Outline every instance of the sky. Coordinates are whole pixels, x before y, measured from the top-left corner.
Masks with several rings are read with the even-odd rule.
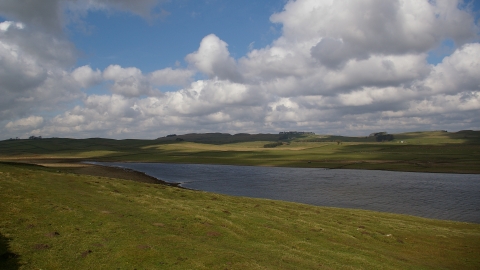
[[[353,136],[365,136],[373,132],[386,131],[392,133],[435,130],[459,131],[467,129],[480,130],[480,1],[442,0],[264,0],[260,1],[226,0],[0,0],[0,139],[34,136],[80,138],[102,137],[120,139],[153,139],[171,134],[218,132],[227,133],[276,133],[282,131],[307,131],[322,134]]]

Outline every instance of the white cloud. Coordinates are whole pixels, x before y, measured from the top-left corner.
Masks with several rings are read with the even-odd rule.
[[[380,87],[399,86],[403,84],[410,84],[415,81],[424,79],[431,71],[431,67],[427,64],[425,54],[408,54],[400,56],[395,55],[389,56],[378,56],[376,55],[364,60],[350,60],[341,71],[330,71],[325,75],[323,80],[327,89],[334,89],[338,94],[338,89],[346,89],[344,90],[357,89],[363,87]]]
[[[153,72],[148,75],[148,78],[151,83],[156,86],[175,85],[183,86],[187,85],[190,81],[195,72],[191,70],[167,68],[159,70]]]
[[[240,74],[237,69],[235,60],[231,57],[227,47],[227,43],[221,40],[215,34],[211,34],[203,38],[197,51],[186,56],[186,60],[197,69],[211,78],[217,78],[221,80],[229,80],[235,82],[240,82],[242,79]]]
[[[44,120],[43,117],[37,116],[29,116],[29,117],[16,120],[17,121],[11,121],[7,123],[5,127],[9,130],[14,131],[25,131],[35,129],[39,127],[43,124]]]
[[[10,21],[5,21],[0,23],[0,31],[4,32],[8,31],[8,30],[10,27],[14,27],[19,29],[23,29],[24,27],[24,25],[22,23]]]
[[[167,68],[154,71],[148,74],[144,75],[140,69],[133,67],[124,68],[118,65],[109,65],[103,72],[103,79],[114,82],[109,89],[114,93],[128,97],[138,97],[144,95],[157,96],[162,94],[156,89],[153,87],[172,86],[185,86],[191,81],[191,77],[196,73],[194,71],[186,69],[175,69]]]
[[[97,120],[110,120],[124,118],[132,118],[138,113],[131,107],[135,104],[133,100],[119,95],[91,95],[84,101],[86,109],[95,114]],[[73,112],[80,112],[83,110],[78,107]]]
[[[123,95],[129,97],[135,97],[149,94],[153,95],[155,93],[149,82],[139,69],[134,67],[124,68],[118,65],[111,65],[104,70],[103,75],[104,79],[113,81],[114,82],[110,89],[113,93]]]
[[[90,95],[84,101],[84,106],[78,106],[55,118],[41,130],[45,136],[54,136],[59,133],[78,136],[91,133],[100,134],[107,136],[127,136],[136,132],[145,134],[158,132],[159,127],[183,128],[191,131],[200,130],[207,132],[212,125],[239,126],[245,122],[260,121],[264,114],[261,99],[245,85],[226,81],[212,81],[208,80],[194,82],[188,87],[180,91],[166,93],[160,96],[141,98],[134,98],[121,95]]]
[[[22,118],[40,109],[51,108],[60,102],[68,102],[80,96],[78,83],[73,80],[65,69],[72,63],[75,57],[75,52],[70,42],[35,31],[21,23],[7,21],[0,24],[0,93],[2,97],[0,101],[0,121],[8,119]]]
[[[172,115],[191,116],[203,116],[225,110],[227,111],[236,107],[247,107],[255,104],[261,102],[261,97],[254,93],[245,85],[226,81],[206,80],[208,81],[196,81],[189,87],[176,92],[172,92],[166,93],[164,97],[152,99],[141,100],[137,103],[141,111],[152,116],[160,114],[166,116]]]
[[[472,17],[464,11],[457,9],[459,2],[450,0],[426,1],[409,0],[395,1],[372,0],[364,1],[350,1],[346,0],[330,1],[304,0],[306,1],[289,1],[282,12],[272,15],[272,22],[283,24],[284,38],[290,42],[310,44],[312,56],[321,64],[331,68],[339,68],[351,59],[362,60],[376,54],[389,55],[400,55],[410,53],[424,53],[436,46],[443,39],[448,37],[453,39],[460,44],[475,37],[477,30]]]
[[[472,44],[467,44],[458,49],[451,55],[443,59],[442,63],[435,66],[431,75],[425,82],[425,87],[429,88],[429,94],[453,93],[473,91],[479,91],[480,87],[480,43],[474,43]]]
[[[13,1],[2,1],[0,8],[18,20],[0,23],[0,103],[0,118],[6,131],[4,136],[34,130],[45,136],[63,136],[86,137],[100,136],[120,138],[133,137],[153,138],[168,133],[211,132],[272,132],[294,129],[325,133],[362,135],[381,130],[396,131],[434,129],[480,129],[480,44],[476,42],[478,29],[471,14],[458,8],[460,2],[451,0],[408,0],[388,1],[306,0],[288,1],[283,11],[271,16],[271,21],[283,25],[282,35],[268,46],[252,50],[238,61],[231,56],[227,43],[214,34],[203,37],[197,51],[187,54],[188,68],[164,68],[146,74],[136,67],[124,67],[113,64],[101,71],[88,66],[72,68],[76,55],[73,45],[57,32],[64,26],[59,1],[50,0],[35,14],[31,13],[36,4],[26,8]],[[66,1],[69,11],[86,12],[93,9],[106,10],[126,10],[145,17],[152,17],[151,9],[158,1]],[[455,42],[452,54],[436,65],[427,64],[428,53],[438,48],[446,38]],[[79,99],[82,103],[48,120],[30,114]],[[111,95],[86,95],[81,90],[109,81]],[[181,87],[176,91],[161,92],[165,86]],[[197,81],[198,71],[207,76]],[[52,31],[39,31],[43,27]],[[32,26],[35,21],[41,26]],[[43,11],[46,6],[52,10]]]
[[[94,71],[90,66],[84,66],[77,68],[72,72],[72,76],[79,84],[82,88],[88,88],[97,84],[101,82],[102,80],[102,74],[98,69]]]

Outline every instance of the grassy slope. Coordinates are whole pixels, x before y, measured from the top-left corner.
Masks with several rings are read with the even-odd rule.
[[[115,179],[62,173],[56,170],[37,166],[0,164],[0,254],[9,249],[9,256],[0,256],[0,269],[4,269],[9,262],[13,270],[19,266],[24,269],[259,269],[480,269],[480,225],[425,219],[414,217],[365,211],[318,207],[284,202],[217,195],[209,193]]]
[[[480,131],[454,133],[438,132],[423,132],[396,134],[394,141],[379,143],[372,138],[329,136],[313,136],[293,138],[288,144],[274,148],[263,148],[264,144],[273,142],[277,135],[258,135],[192,134],[178,137],[184,138],[185,142],[175,142],[175,138],[167,138],[159,140],[128,140],[88,139],[83,140],[61,139],[26,140],[0,142],[0,159],[25,158],[65,158],[116,161],[176,162],[191,163],[229,164],[248,165],[338,168],[372,169],[435,172],[480,173]],[[334,141],[341,140],[340,146]],[[260,139],[268,141],[254,141]]]

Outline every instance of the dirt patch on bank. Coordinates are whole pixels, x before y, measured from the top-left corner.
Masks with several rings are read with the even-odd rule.
[[[130,169],[115,167],[110,167],[91,164],[86,164],[90,166],[74,167],[67,169],[71,172],[84,175],[107,177],[121,179],[129,180],[139,182],[153,184],[160,184],[182,188],[176,183],[169,183],[148,175],[144,173],[135,171]]]
[[[31,158],[33,159],[24,158],[14,160],[10,159],[9,162],[32,164],[50,168],[54,168],[58,170],[58,172],[73,173],[77,174],[121,179],[152,184],[161,184],[171,186],[180,187],[177,183],[169,183],[148,175],[144,173],[124,168],[103,166],[87,163],[82,163],[83,160],[73,159],[41,159]]]
[[[69,168],[69,171],[75,173],[86,175],[115,178],[130,180],[138,182],[156,184],[166,183],[153,177],[147,175],[143,173],[127,169],[120,168],[116,167],[110,167],[94,165],[87,164],[91,166],[75,167]]]

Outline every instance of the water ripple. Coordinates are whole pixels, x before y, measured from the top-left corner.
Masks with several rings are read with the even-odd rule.
[[[343,207],[406,214],[432,218],[480,223],[480,175],[468,174],[421,173],[366,170],[353,170],[341,169],[333,170],[302,168],[259,167],[245,166],[149,163],[98,163],[109,166],[120,166],[143,172],[164,181],[179,183],[188,188],[231,195],[273,199],[297,202],[321,206]]]

